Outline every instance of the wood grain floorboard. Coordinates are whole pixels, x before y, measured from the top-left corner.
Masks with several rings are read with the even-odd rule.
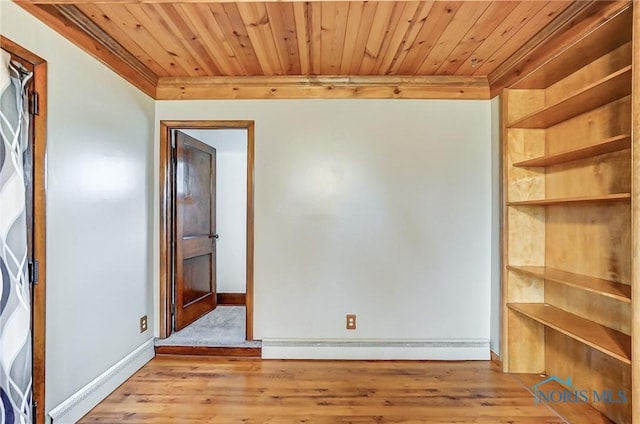
[[[81,423],[363,423],[565,423],[547,406],[534,403],[532,395],[514,378],[503,373],[491,362],[357,361],[289,361],[236,358],[168,357],[155,358],[82,419]]]

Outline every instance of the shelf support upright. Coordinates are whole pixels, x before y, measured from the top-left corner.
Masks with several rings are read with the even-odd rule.
[[[632,270],[631,274],[632,296],[632,383],[632,418],[634,422],[640,419],[640,364],[637,360],[640,356],[640,238],[637,233],[640,229],[640,101],[640,7],[634,3],[633,12],[633,31],[632,44],[633,48],[632,69],[632,175],[632,183],[631,214],[632,218],[631,229],[631,256]]]

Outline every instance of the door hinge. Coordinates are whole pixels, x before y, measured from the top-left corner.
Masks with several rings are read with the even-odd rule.
[[[28,261],[28,265],[29,279],[30,283],[34,285],[37,285],[39,281],[39,260],[35,259]]]
[[[173,304],[171,306],[171,315],[175,315],[176,313],[176,306],[177,305]]]
[[[34,91],[33,90],[30,94],[29,111],[31,115],[38,116],[39,114],[39,96],[38,92]]]
[[[171,140],[170,159],[172,164],[176,164],[177,162],[177,151],[175,143],[175,139],[173,139]]]
[[[38,403],[37,401],[33,401],[32,406],[32,422],[37,422],[37,413]]]
[[[175,134],[171,134],[171,148],[174,149],[176,148],[176,143]]]

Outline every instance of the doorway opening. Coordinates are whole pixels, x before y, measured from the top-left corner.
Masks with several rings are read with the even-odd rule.
[[[38,56],[0,34],[0,48],[9,53],[12,62],[16,62],[33,74],[27,88],[30,121],[28,143],[24,158],[24,171],[27,231],[27,255],[29,262],[31,290],[32,394],[32,417],[35,424],[45,423],[45,311],[46,289],[46,210],[45,199],[46,163],[47,79],[47,62]]]
[[[180,345],[201,347],[197,353],[207,353],[202,349],[209,345],[222,346],[213,342],[213,337],[224,337],[237,330],[238,324],[232,321],[241,314],[244,322],[242,346],[256,348],[253,338],[253,239],[254,121],[161,121],[160,146],[160,187],[161,191],[160,228],[160,339],[156,348],[158,353],[189,353],[179,349]],[[225,327],[212,332],[212,327],[218,325]],[[203,340],[188,340],[199,336]]]

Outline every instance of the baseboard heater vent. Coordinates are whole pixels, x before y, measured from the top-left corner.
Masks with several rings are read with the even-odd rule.
[[[366,340],[362,339],[350,340],[282,339],[271,339],[265,338],[262,344],[262,357],[273,359],[336,359],[427,360],[490,360],[490,344],[488,339],[462,339],[402,340]]]

